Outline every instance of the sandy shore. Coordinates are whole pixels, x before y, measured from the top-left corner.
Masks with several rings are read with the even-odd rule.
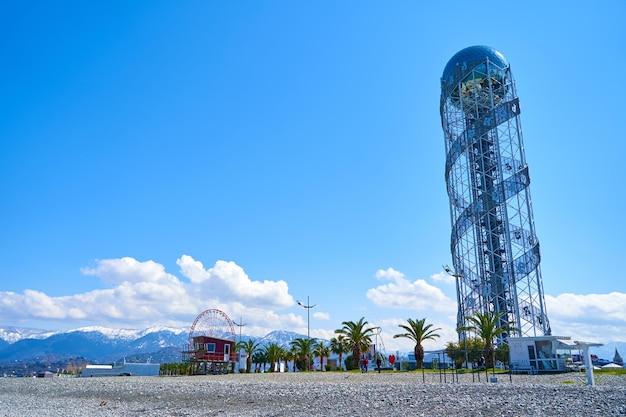
[[[0,416],[214,416],[490,416],[626,416],[626,376],[596,375],[596,387],[585,386],[584,374],[538,375],[502,375],[493,383],[468,374],[458,376],[433,374],[426,374],[424,383],[421,373],[358,373],[315,372],[309,373],[257,374],[238,374],[185,377],[124,377],[39,379],[27,378],[0,378]]]

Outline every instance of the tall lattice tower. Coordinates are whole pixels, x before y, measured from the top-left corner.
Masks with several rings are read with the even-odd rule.
[[[445,140],[446,157],[445,174],[452,223],[451,250],[457,286],[458,326],[467,325],[465,318],[480,312],[504,312],[501,321],[514,323],[517,330],[511,335],[528,336],[547,335],[551,333],[546,311],[540,267],[539,243],[535,231],[529,188],[530,179],[525,158],[520,119],[520,107],[510,66],[504,56],[495,49],[485,46],[472,46],[458,52],[448,62],[442,74],[440,110]],[[499,343],[505,342],[506,335],[499,336]]]

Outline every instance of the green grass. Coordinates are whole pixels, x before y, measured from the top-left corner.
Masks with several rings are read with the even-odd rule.
[[[623,369],[608,369],[594,370],[594,374],[605,375],[626,375],[626,369],[621,368]]]

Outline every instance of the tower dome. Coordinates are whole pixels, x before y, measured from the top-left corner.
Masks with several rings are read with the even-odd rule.
[[[502,82],[509,67],[507,60],[500,52],[490,46],[471,46],[456,53],[449,61],[443,71],[441,82],[443,95],[449,98],[454,105],[460,107],[466,112],[484,111],[492,106],[490,100],[495,99],[496,104],[500,104],[502,97],[506,94],[507,86]]]
[[[465,64],[466,69],[461,71],[463,77],[465,70],[470,70],[477,64],[487,59],[492,63],[501,68],[504,68],[508,66],[508,62],[502,54],[493,47],[481,45],[468,47],[456,53],[448,62],[443,71],[442,80],[447,80],[457,67],[463,68],[464,64]]]

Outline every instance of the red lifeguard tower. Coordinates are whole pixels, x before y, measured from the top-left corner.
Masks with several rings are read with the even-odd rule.
[[[228,316],[222,311],[215,309],[210,309],[203,312],[197,317],[192,326],[189,335],[187,351],[185,352],[191,365],[191,375],[222,374],[228,373],[229,368],[233,367],[235,360],[235,338],[234,325]]]

